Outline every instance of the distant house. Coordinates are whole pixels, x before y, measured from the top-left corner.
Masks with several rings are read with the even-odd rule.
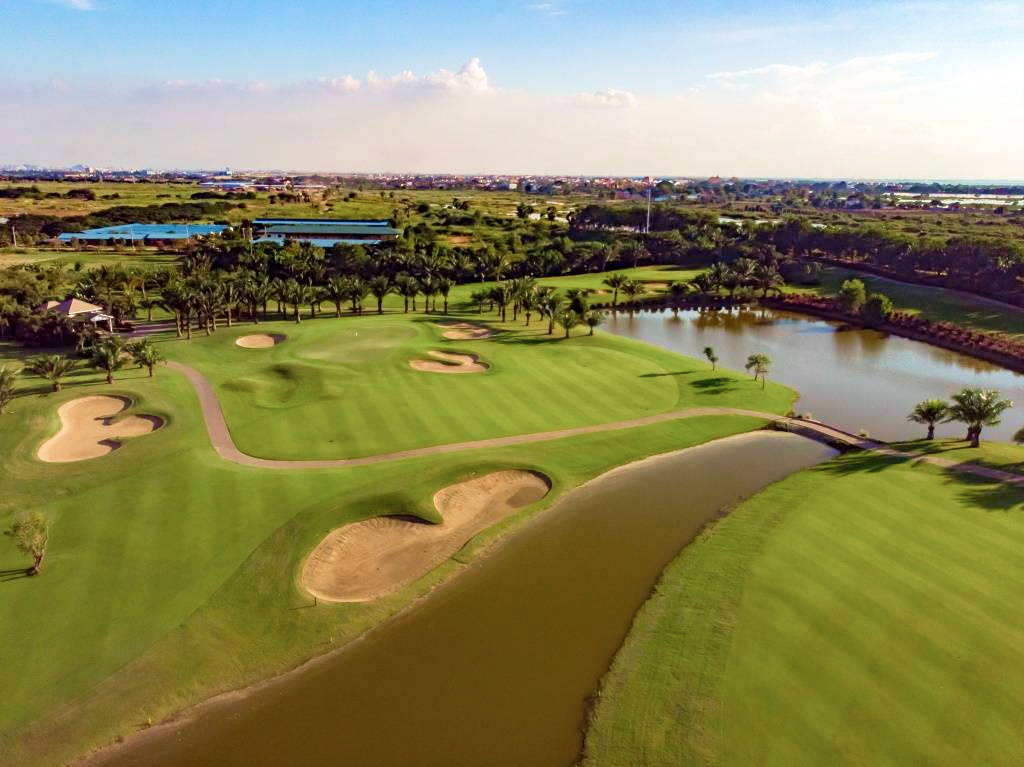
[[[40,307],[40,311],[47,312],[53,312],[80,321],[88,321],[96,324],[105,323],[109,331],[113,332],[113,317],[104,312],[103,307],[95,305],[77,298],[69,298],[62,301],[50,300]]]
[[[385,220],[309,219],[262,218],[253,220],[253,228],[256,242],[271,242],[283,244],[289,241],[307,242],[320,247],[329,248],[338,243],[350,244],[374,245],[383,241],[394,240],[401,234],[401,230],[391,227],[389,222]]]

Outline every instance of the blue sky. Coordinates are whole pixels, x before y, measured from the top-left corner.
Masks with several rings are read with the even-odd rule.
[[[0,0],[5,45],[0,48],[0,92],[23,114],[64,124],[33,137],[0,120],[0,162],[59,162],[72,159],[99,164],[198,164],[222,155],[237,165],[307,167],[322,155],[325,169],[369,170],[366,161],[412,163],[411,170],[542,172],[708,172],[791,175],[901,175],[1024,176],[1021,159],[1006,158],[1000,171],[998,145],[979,152],[979,137],[1019,126],[1024,107],[1018,80],[1024,46],[1024,5],[1017,0],[982,2],[628,2],[597,0],[438,2],[292,2],[97,0]],[[276,128],[332,119],[345,124],[343,139],[304,130],[306,142],[290,156],[286,147],[199,133],[212,109],[225,127],[287,102],[290,116],[274,115]],[[89,103],[141,100],[152,114],[165,110],[184,134],[175,138],[116,103],[98,111]],[[525,114],[556,116],[562,130],[540,123],[528,140],[509,127]],[[122,155],[100,137],[119,137],[112,112],[158,142],[124,135]],[[420,124],[421,132],[384,137],[371,126],[392,125],[397,116]],[[68,125],[55,101],[67,104],[65,116],[95,113],[103,129]],[[474,133],[459,155],[450,147],[453,122]],[[947,124],[958,115],[971,117],[970,129]],[[878,121],[895,122],[894,137],[878,129]],[[330,97],[309,85],[333,83]],[[921,132],[925,147],[906,154]],[[479,117],[484,98],[492,123]],[[487,151],[486,134],[503,148]],[[750,120],[760,125],[757,135],[744,126]],[[934,120],[946,121],[948,130],[936,131]],[[411,139],[425,145],[408,151]]]

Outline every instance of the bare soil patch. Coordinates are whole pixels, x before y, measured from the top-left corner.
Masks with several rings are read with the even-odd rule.
[[[466,322],[443,323],[443,325],[446,329],[443,335],[444,338],[452,340],[478,340],[490,337],[494,335],[494,331],[490,328]]]
[[[281,343],[286,339],[286,336],[279,334],[251,334],[237,338],[235,342],[239,347],[250,349],[258,349],[269,348]]]
[[[344,526],[327,535],[305,561],[300,579],[306,590],[321,599],[334,602],[360,602],[373,600],[393,592],[425,575],[453,555],[474,536],[518,510],[543,498],[550,490],[550,481],[540,474],[519,470],[506,470],[491,473],[443,488],[434,495],[434,504],[444,519],[443,524],[431,524],[390,517],[380,517]]]
[[[134,415],[119,419],[115,417],[130,406],[130,400],[119,396],[97,395],[73,400],[62,405],[57,411],[62,424],[60,431],[41,445],[37,454],[41,461],[59,463],[79,461],[103,456],[122,446],[121,439],[136,437],[148,434],[163,426],[163,419],[148,415]]]
[[[483,373],[489,368],[487,364],[479,362],[476,355],[444,352],[431,350],[427,353],[436,360],[411,360],[409,365],[417,371],[450,374]]]

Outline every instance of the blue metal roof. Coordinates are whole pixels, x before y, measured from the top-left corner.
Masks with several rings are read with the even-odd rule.
[[[379,245],[381,240],[350,240],[342,238],[335,239],[321,238],[292,238],[289,242],[280,236],[277,237],[271,236],[269,237],[262,237],[252,241],[255,243],[274,243],[279,245],[283,245],[287,242],[300,243],[307,243],[314,245],[318,248],[331,248],[340,243],[343,245]]]
[[[378,227],[389,227],[391,223],[387,220],[359,220],[337,219],[313,218],[259,218],[253,220],[253,225],[268,225],[311,224],[334,225],[371,226]]]
[[[60,234],[58,240],[66,242],[76,239],[86,241],[117,239],[139,241],[147,239],[162,240],[173,240],[199,236],[206,236],[223,232],[228,227],[224,225],[202,224],[125,224],[91,229],[80,232],[68,232]]]

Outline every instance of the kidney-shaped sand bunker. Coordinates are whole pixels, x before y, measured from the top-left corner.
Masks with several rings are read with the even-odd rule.
[[[430,360],[411,360],[409,364],[413,369],[423,372],[450,374],[483,373],[488,369],[488,365],[479,361],[477,355],[429,350],[427,353],[436,359]]]
[[[287,337],[282,334],[273,334],[261,333],[259,334],[251,334],[239,337],[235,340],[235,344],[240,347],[248,349],[257,349],[270,348],[283,342]]]
[[[42,444],[37,453],[39,460],[56,463],[71,462],[95,458],[105,455],[122,446],[120,439],[144,436],[163,426],[163,419],[149,415],[133,415],[117,420],[116,416],[130,406],[130,400],[120,396],[96,395],[73,400],[61,405],[57,412],[62,425],[57,434]]]
[[[305,561],[301,575],[302,585],[313,595],[331,602],[360,602],[380,598],[420,578],[452,556],[471,538],[523,507],[542,499],[550,490],[550,481],[541,474],[520,470],[505,470],[491,473],[443,488],[434,495],[434,504],[444,520],[442,524],[431,524],[390,517],[380,517],[344,526],[329,533]]]

